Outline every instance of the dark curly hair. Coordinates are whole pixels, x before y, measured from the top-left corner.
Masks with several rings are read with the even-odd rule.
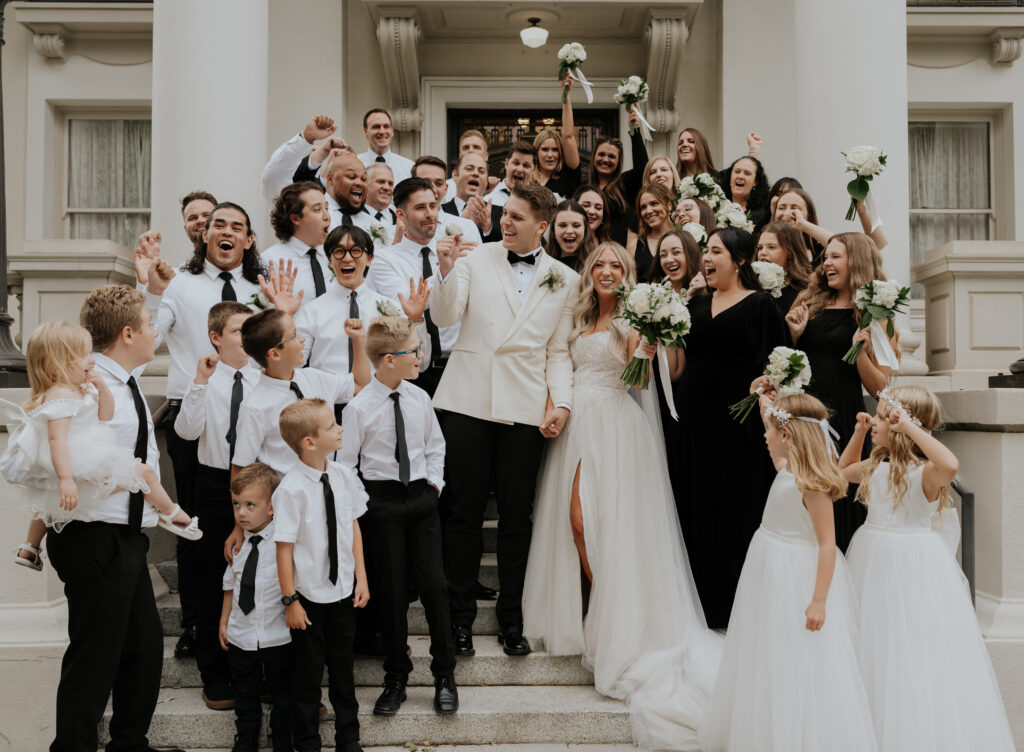
[[[747,210],[752,213],[756,210],[768,208],[771,187],[769,183],[762,163],[756,158],[745,155],[737,159],[719,174],[719,182],[727,198],[732,201],[731,184],[731,172],[738,162],[745,159],[751,161],[756,165],[754,185],[751,190],[747,202]]]
[[[258,284],[258,275],[267,273],[266,269],[262,264],[252,228],[249,216],[242,206],[230,202],[221,202],[214,207],[207,219],[206,230],[208,231],[217,212],[223,209],[232,209],[241,213],[245,218],[247,231],[247,235],[254,238],[252,245],[243,252],[242,263],[242,277],[253,284]],[[181,266],[181,270],[194,275],[203,273],[206,261],[207,248],[200,240],[196,246],[191,257]]]
[[[271,226],[277,238],[282,241],[286,241],[294,235],[295,228],[291,218],[294,215],[301,215],[305,207],[305,203],[302,198],[303,194],[311,190],[317,191],[321,194],[325,194],[325,188],[319,182],[307,181],[298,181],[284,187],[274,201],[270,216]]]

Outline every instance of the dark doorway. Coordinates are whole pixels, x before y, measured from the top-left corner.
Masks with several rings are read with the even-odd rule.
[[[504,164],[510,145],[519,140],[533,141],[538,132],[546,128],[561,128],[561,109],[512,110],[492,109],[449,109],[447,115],[447,128],[448,138],[446,158],[451,166],[458,160],[458,139],[464,131],[474,129],[479,130],[485,134],[489,145],[489,171],[491,175],[504,176]],[[619,114],[617,109],[588,109],[573,111],[581,159],[582,173],[585,177],[588,172],[594,145],[601,136],[607,135],[618,136],[618,120]]]

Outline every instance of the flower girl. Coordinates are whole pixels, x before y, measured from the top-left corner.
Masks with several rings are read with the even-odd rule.
[[[847,555],[860,603],[859,657],[880,749],[884,752],[936,752],[971,749],[993,752],[1015,749],[1002,700],[962,571],[938,531],[933,531],[932,517],[949,506],[950,486],[958,470],[958,459],[931,432],[940,426],[940,406],[934,395],[919,386],[903,386],[881,391],[875,417],[858,413],[856,429],[840,463],[847,480],[860,482],[859,499],[868,505],[867,521],[853,537]],[[869,427],[875,447],[868,459],[860,462],[862,444]]]
[[[760,397],[767,446],[778,472],[768,496],[761,524],[749,545],[730,618],[720,670],[708,714],[700,732],[705,752],[816,752],[820,750],[866,752],[877,749],[866,695],[860,675],[855,650],[857,611],[850,575],[834,540],[833,500],[844,496],[847,485],[836,465],[825,406],[814,397],[801,393],[770,399]]]
[[[24,409],[0,399],[0,421],[12,427],[7,449],[0,458],[0,471],[8,481],[25,487],[23,494],[32,517],[26,543],[18,546],[16,562],[38,571],[42,566],[40,545],[48,525],[57,531],[118,488],[144,492],[146,500],[160,512],[160,526],[193,541],[202,537],[197,518],[189,518],[162,488],[152,468],[134,457],[130,448],[117,445],[112,429],[106,424],[114,415],[114,398],[102,378],[93,371],[90,335],[83,327],[67,322],[48,322],[35,329],[26,347],[27,370],[31,391]]]

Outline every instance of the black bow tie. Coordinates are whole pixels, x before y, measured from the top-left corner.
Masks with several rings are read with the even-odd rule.
[[[530,265],[534,265],[536,261],[536,254],[520,255],[510,251],[508,251],[508,262],[513,265],[520,263],[525,263]]]

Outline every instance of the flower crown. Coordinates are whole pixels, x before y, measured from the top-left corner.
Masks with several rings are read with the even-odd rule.
[[[921,427],[922,425],[921,421],[912,414],[910,410],[891,394],[890,387],[887,386],[876,394],[879,401],[886,403],[890,406],[890,411],[898,409],[916,426]]]
[[[822,431],[829,454],[838,459],[839,455],[838,449],[835,443],[839,436],[836,430],[832,428],[827,418],[818,419],[806,416],[796,416],[797,420],[818,424]],[[785,427],[794,416],[784,409],[771,405],[764,409],[764,417],[769,418],[774,418],[778,423],[780,427]]]

